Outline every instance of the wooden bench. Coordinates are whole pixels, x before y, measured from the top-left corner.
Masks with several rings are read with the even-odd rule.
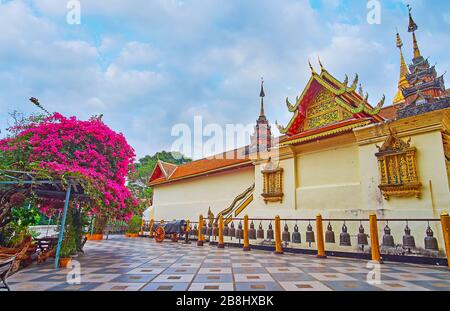
[[[15,256],[6,256],[2,255],[1,257],[0,255],[0,278],[3,284],[0,287],[5,289],[10,292],[10,288],[7,283],[7,279],[10,272],[12,270],[13,264],[15,260]]]
[[[19,269],[21,265],[25,265],[30,264],[32,259],[32,255],[36,252],[36,247],[33,243],[31,236],[26,236],[20,245],[14,248],[10,248],[0,247],[0,258],[8,258],[14,255],[15,259],[11,271],[11,272],[15,272]]]

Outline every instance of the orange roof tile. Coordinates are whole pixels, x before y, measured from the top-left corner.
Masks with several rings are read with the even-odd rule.
[[[184,164],[176,167],[173,173],[167,177],[159,177],[151,181],[151,176],[148,185],[153,186],[160,184],[171,182],[187,178],[223,171],[232,168],[239,167],[247,165],[251,165],[251,160],[247,157],[243,158],[237,157],[237,153],[234,151],[214,156],[210,158],[206,158]]]
[[[379,114],[380,115],[386,119],[395,119],[397,114],[397,110],[401,107],[398,105],[393,105],[386,107],[382,108],[382,109]]]
[[[177,169],[177,165],[171,163],[163,162],[165,161],[160,161],[160,163],[165,173],[169,177],[171,176],[173,172]]]

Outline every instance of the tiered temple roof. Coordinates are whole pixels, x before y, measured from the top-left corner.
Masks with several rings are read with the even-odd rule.
[[[414,57],[409,67],[409,72],[406,77],[408,85],[402,88],[402,92],[405,102],[405,106],[399,109],[397,113],[397,118],[403,118],[445,108],[450,107],[450,97],[448,91],[445,87],[444,79],[443,75],[438,76],[435,66],[431,66],[428,60],[423,57],[420,51],[416,33],[418,27],[413,18],[411,13],[411,9],[408,5],[409,13],[409,21],[408,32],[412,33]]]
[[[290,103],[289,99],[285,99],[288,109],[293,115],[287,126],[283,126],[277,125],[281,133],[287,135],[287,138],[282,139],[282,142],[292,141],[291,137],[303,136],[309,133],[316,135],[320,132],[337,131],[342,127],[349,129],[371,123],[380,122],[384,120],[380,113],[385,101],[385,97],[374,107],[368,103],[368,93],[364,97],[356,92],[358,81],[358,74],[350,86],[347,75],[343,83],[330,74],[323,66],[319,59],[321,70],[319,75],[310,64],[311,72],[311,77],[306,87],[294,105]]]

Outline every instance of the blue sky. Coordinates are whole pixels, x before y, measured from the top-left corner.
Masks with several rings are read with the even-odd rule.
[[[372,102],[377,102],[385,93],[389,103],[395,95],[399,72],[399,55],[394,41],[397,27],[404,42],[404,54],[409,63],[412,53],[411,35],[407,33],[407,9],[403,0],[381,0],[381,25],[367,24],[367,1],[361,0],[158,0],[81,0],[81,25],[70,25],[66,23],[67,0],[0,0],[0,129],[7,127],[7,112],[16,109],[23,112],[37,112],[27,99],[32,96],[37,97],[48,110],[85,119],[92,115],[103,113],[105,122],[116,131],[123,132],[139,156],[170,148],[172,143],[171,128],[176,123],[192,124],[194,116],[201,115],[206,123],[253,123],[259,113],[259,79],[264,76],[266,92],[266,113],[270,121],[286,124],[291,116],[284,104],[286,97],[295,98],[303,89],[310,75],[307,62],[309,57],[316,67],[318,55],[327,69],[338,78],[357,73]],[[450,7],[446,1],[424,0],[408,0],[414,9],[414,17],[419,26],[418,37],[422,53],[427,56],[441,74],[450,69]]]

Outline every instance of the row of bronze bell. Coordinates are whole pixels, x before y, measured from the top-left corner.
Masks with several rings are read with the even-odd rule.
[[[282,242],[301,243],[301,236],[297,223],[294,227],[294,231],[291,236],[287,223],[282,233]],[[234,237],[238,239],[243,239],[243,228],[240,221],[236,230],[233,221],[229,229],[228,225],[223,226],[223,236]],[[424,240],[425,249],[439,251],[438,243],[429,224],[426,231],[426,236]],[[416,247],[415,238],[411,234],[411,230],[407,224],[404,231],[403,242],[403,246],[409,249]],[[249,231],[249,239],[264,239],[264,231],[261,223],[256,231],[253,220],[251,221]],[[387,224],[385,228],[382,242],[382,246],[387,247],[395,247],[394,239],[391,234],[391,230]],[[351,237],[344,222],[340,236],[339,242],[340,246],[351,246]],[[358,245],[363,246],[368,245],[368,236],[365,232],[364,228],[361,223],[357,237],[357,241]],[[202,234],[210,236],[218,236],[218,229],[216,225],[212,226],[202,226]],[[329,222],[325,235],[325,243],[335,243],[335,234]],[[315,242],[315,237],[311,224],[308,224],[306,234],[306,242],[310,244]],[[274,231],[271,223],[269,223],[266,235],[268,240],[274,240]],[[196,223],[191,233],[195,237],[198,233],[198,229]]]
[[[428,224],[426,231],[426,236],[424,240],[425,249],[429,250],[438,251],[439,249],[437,240],[434,236],[434,232]],[[405,233],[403,237],[403,246],[409,249],[416,247],[415,238],[411,234],[411,230],[407,224],[404,231]],[[386,247],[395,247],[394,239],[391,234],[391,230],[387,223],[384,229],[383,241],[382,245]]]

